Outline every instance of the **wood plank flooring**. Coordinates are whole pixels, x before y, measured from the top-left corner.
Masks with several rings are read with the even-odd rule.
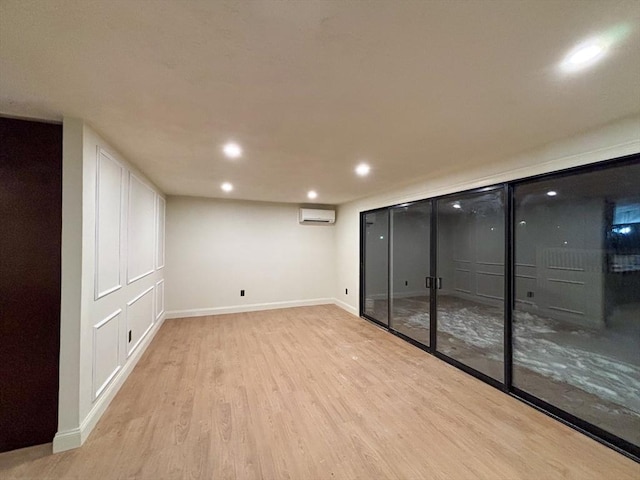
[[[640,465],[380,329],[333,306],[318,306],[166,321],[141,360],[83,447],[52,456],[47,446],[0,455],[0,478],[67,479],[425,479],[640,479]]]

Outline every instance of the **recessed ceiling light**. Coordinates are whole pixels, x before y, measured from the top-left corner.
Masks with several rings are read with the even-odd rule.
[[[582,69],[595,63],[603,57],[607,50],[607,45],[604,41],[598,40],[592,40],[583,43],[567,54],[561,64],[561,68],[566,72],[572,72]]]
[[[233,159],[241,157],[242,153],[242,148],[237,143],[231,142],[227,142],[223,147],[223,151],[225,155],[229,158]]]
[[[567,53],[559,65],[559,70],[565,73],[570,73],[581,70],[596,63],[605,57],[613,47],[626,39],[634,29],[631,23],[620,23],[613,26],[607,30],[603,31],[581,43]]]
[[[557,195],[557,192],[555,191],[549,191],[548,190],[547,195],[552,197]]]
[[[313,199],[317,198],[318,195],[316,191],[310,190],[307,195],[309,199]]]
[[[461,209],[461,205],[458,203],[454,203],[453,206],[453,208],[457,209]]]
[[[226,182],[221,185],[222,190],[226,192],[230,192],[233,190],[233,186],[231,183],[227,182]]]
[[[355,172],[360,176],[364,176],[368,175],[370,171],[370,167],[369,165],[365,163],[361,163],[356,167]]]

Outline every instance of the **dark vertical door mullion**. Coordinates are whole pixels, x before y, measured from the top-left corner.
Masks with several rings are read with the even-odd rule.
[[[504,272],[504,382],[504,391],[510,391],[512,384],[512,341],[513,319],[514,293],[515,258],[514,253],[515,248],[514,239],[514,218],[513,187],[509,184],[505,184],[504,188],[505,202],[505,249]]]
[[[365,275],[364,267],[365,249],[365,243],[364,238],[366,233],[365,230],[365,213],[361,211],[360,216],[360,263],[359,302],[359,315],[363,317],[364,311],[364,301]]]
[[[431,242],[430,251],[430,276],[435,279],[437,276],[437,250],[438,246],[437,231],[438,212],[436,199],[432,199],[430,202],[431,210]],[[430,298],[430,351],[435,353],[437,348],[437,291],[435,287],[437,282],[431,281]]]
[[[392,250],[391,252],[392,245],[392,241],[391,234],[392,228],[391,223],[392,221],[391,208],[386,208],[387,218],[387,323],[387,328],[390,329],[391,327],[391,320],[392,310],[391,306],[392,298],[391,292],[392,284],[391,271],[392,267],[391,262]]]

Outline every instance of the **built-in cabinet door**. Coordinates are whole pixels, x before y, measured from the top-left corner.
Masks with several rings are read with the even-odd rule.
[[[431,290],[428,286],[431,264],[430,258],[431,252],[431,232],[432,210],[431,201],[424,201],[395,207],[390,210],[391,236],[390,288],[391,307],[390,327],[395,331],[425,346],[430,346],[430,316]]]
[[[437,292],[436,305],[437,338],[436,350],[450,358],[485,375],[502,382],[504,377],[504,272],[505,246],[505,200],[503,187],[491,190],[449,196],[437,200],[437,262],[433,288]]]

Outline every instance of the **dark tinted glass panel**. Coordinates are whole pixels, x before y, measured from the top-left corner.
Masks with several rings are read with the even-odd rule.
[[[515,188],[515,263],[514,360],[513,382],[515,386],[582,419],[635,444],[640,444],[640,164],[628,165],[521,184]]]
[[[504,251],[505,241],[504,218],[504,193],[502,189],[486,192],[460,195],[437,200],[438,227],[437,276],[441,278],[441,288],[437,290],[437,350],[493,378],[502,381],[504,374],[503,344],[504,322]]]
[[[363,231],[364,239],[364,280],[363,313],[376,320],[388,325],[388,276],[389,214],[388,210],[384,210],[365,214]]]
[[[392,240],[391,283],[392,316],[391,321],[391,327],[397,331],[425,345],[429,346],[430,318],[429,314],[430,302],[429,290],[425,286],[425,280],[430,274],[430,242],[431,202],[421,202],[405,206],[396,207],[391,210]]]

